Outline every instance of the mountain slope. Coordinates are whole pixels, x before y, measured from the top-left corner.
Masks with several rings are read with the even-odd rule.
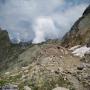
[[[17,59],[19,54],[23,52],[23,51],[27,49],[28,45],[24,46],[21,44],[12,44],[9,38],[8,32],[5,30],[0,29],[0,70],[2,71],[7,69],[12,65],[14,65],[12,64],[17,62],[16,58]]]
[[[88,69],[85,63],[83,66],[83,63],[79,57],[76,57],[71,54],[68,50],[61,46],[60,47],[60,43],[56,43],[52,42],[51,43],[47,42],[48,43],[37,44],[39,45],[34,45],[21,53],[18,56],[15,60],[18,62],[14,63],[14,60],[12,64],[13,65],[10,65],[8,70],[3,73],[1,77],[1,81],[0,82],[4,81],[3,85],[10,83],[18,86],[19,88],[19,90],[23,90],[24,88],[24,86],[28,86],[33,90],[51,90],[56,87],[61,87],[68,88],[70,90],[89,90],[89,79],[88,81],[89,75],[89,67]],[[85,77],[83,76],[86,75]],[[26,88],[25,90],[27,90]]]
[[[77,21],[76,22],[71,29],[63,38],[62,46],[63,45],[66,47],[71,47],[72,46],[85,44],[90,43],[90,6],[87,7],[87,8],[80,19]]]
[[[79,59],[76,57],[74,57],[70,56],[69,52],[64,48],[60,46],[60,44],[55,43],[48,44],[50,43],[42,43],[44,44],[35,45],[23,52],[18,56],[17,63],[12,66],[9,66],[12,68],[5,72],[5,77],[1,77],[4,78],[8,81],[6,82],[10,82],[14,84],[18,83],[17,85],[22,88],[26,85],[31,86],[29,87],[33,89],[31,90],[51,90],[57,86],[65,87],[70,89],[71,90],[74,88],[78,88],[76,89],[79,90],[79,86],[75,87],[76,85],[75,83],[73,86],[73,80],[72,83],[70,79],[69,79],[72,75],[67,74],[68,72],[71,73],[76,73],[73,71],[78,69],[77,68],[80,64],[81,63]],[[82,84],[81,87],[82,88],[83,88]],[[74,79],[76,78],[74,77],[73,77]]]

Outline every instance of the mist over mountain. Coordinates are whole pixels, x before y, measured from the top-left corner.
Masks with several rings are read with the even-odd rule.
[[[0,0],[0,25],[1,23],[0,32],[0,90],[90,90],[90,4],[85,10],[85,7],[89,4],[88,0],[86,2],[79,0],[72,0],[74,4],[70,3],[69,0],[64,1],[64,0],[60,1],[60,0],[53,1],[49,0],[44,1],[38,0],[38,2],[33,0]],[[26,6],[30,6],[33,7],[32,10]],[[39,43],[37,44],[31,44],[29,41],[31,40],[32,43]],[[37,8],[38,4],[40,8],[38,10]],[[49,40],[47,39],[57,39],[55,40]],[[64,34],[66,35],[61,39]],[[45,2],[43,3],[41,5],[41,2]],[[56,7],[59,5],[61,7]],[[28,12],[31,10],[33,12]],[[79,15],[82,13],[81,17]],[[47,40],[48,40],[47,42],[43,42]],[[10,40],[11,38],[12,42]],[[78,19],[76,18],[79,17]]]
[[[65,34],[65,33],[69,31],[71,27],[74,23],[82,14],[85,9],[88,5],[90,1],[88,0],[44,0],[25,0],[0,0],[0,25],[2,28],[7,30],[9,34],[9,36],[13,43],[15,40],[18,43],[24,41],[22,42],[32,41],[32,43],[39,43],[49,39],[61,39]]]

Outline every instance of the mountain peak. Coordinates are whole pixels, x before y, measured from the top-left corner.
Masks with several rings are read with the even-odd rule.
[[[62,45],[64,45],[66,47],[71,47],[77,45],[81,45],[85,44],[90,43],[90,4],[84,12],[82,17],[78,19],[72,27],[71,30],[67,33],[66,34],[63,38]]]
[[[0,47],[8,47],[10,45],[10,41],[8,33],[6,30],[2,30],[0,27]]]
[[[90,13],[90,5],[89,5],[84,12],[83,15],[86,15]]]

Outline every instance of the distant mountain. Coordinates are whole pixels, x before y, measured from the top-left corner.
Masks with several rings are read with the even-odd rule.
[[[12,64],[10,63],[14,63],[18,61],[15,61],[19,54],[24,51],[27,47],[27,46],[31,44],[22,43],[16,44],[11,43],[8,33],[6,30],[2,30],[0,27],[0,70],[6,69],[4,70],[8,69],[8,67]]]
[[[84,12],[81,18],[78,19],[80,20],[77,20],[69,32],[67,33],[66,34],[63,38],[62,45],[66,47],[69,47],[74,46],[80,44],[80,45],[85,44],[89,43],[88,44],[89,46],[90,40],[90,4]]]

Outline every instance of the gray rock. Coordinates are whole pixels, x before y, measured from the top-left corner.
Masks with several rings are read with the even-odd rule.
[[[81,65],[76,68],[79,70],[83,70],[84,66],[85,65]]]
[[[69,89],[62,87],[58,87],[53,89],[51,90],[69,90]]]
[[[9,84],[10,85],[6,85],[2,87],[1,86],[1,90],[19,90],[17,85]]]

